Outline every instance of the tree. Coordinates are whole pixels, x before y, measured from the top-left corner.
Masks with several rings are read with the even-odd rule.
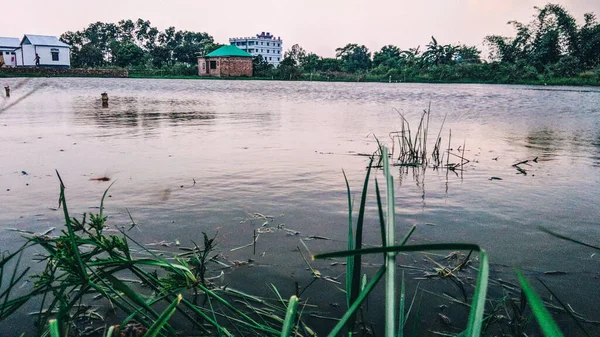
[[[481,63],[481,51],[474,46],[459,45],[461,46],[456,46],[455,55],[454,60],[458,63],[470,63],[474,64]]]
[[[336,57],[343,61],[343,66],[345,71],[352,73],[368,70],[371,66],[371,55],[367,47],[363,45],[351,44],[347,44],[346,46],[336,49]]]
[[[401,50],[397,47],[392,45],[388,45],[381,48],[380,52],[375,52],[373,56],[373,67],[377,67],[381,65],[391,68],[397,66],[400,59],[401,54]]]
[[[76,56],[72,61],[74,67],[86,67],[90,68],[99,67],[103,66],[105,63],[104,56],[101,50],[97,47],[90,43],[86,43],[88,44],[83,45],[76,55]]]
[[[304,56],[300,58],[299,63],[300,63],[300,67],[306,72],[312,73],[316,71],[318,66],[319,60],[319,56],[313,53],[309,53]]]
[[[329,72],[341,72],[343,67],[343,61],[339,59],[333,58],[320,58],[317,63],[316,66],[316,71]]]
[[[293,61],[294,65],[296,66],[300,65],[301,60],[306,57],[307,53],[306,52],[300,45],[296,44],[294,44],[291,48],[291,49],[287,51],[284,55],[284,58],[287,57],[292,61]]]
[[[130,41],[126,41],[122,42],[114,41],[111,47],[113,51],[114,64],[120,67],[138,66],[144,63],[145,59],[145,52],[137,45]]]
[[[272,76],[273,66],[272,64],[271,64],[262,57],[262,55],[258,55],[258,56],[253,57],[252,61],[253,67],[253,75],[259,77],[265,77]]]
[[[286,53],[283,59],[279,65],[277,71],[279,78],[292,80],[295,79],[299,79],[301,75],[301,72],[297,62],[291,54]]]

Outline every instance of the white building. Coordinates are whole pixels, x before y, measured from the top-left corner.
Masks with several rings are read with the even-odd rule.
[[[280,37],[275,37],[269,32],[262,32],[261,34],[257,34],[256,37],[238,37],[229,39],[230,44],[235,46],[255,56],[261,55],[267,62],[277,67],[283,58],[282,47],[282,41]]]
[[[58,38],[53,36],[46,36],[26,34],[20,42],[20,46],[16,51],[16,58],[17,66],[36,66],[36,55],[39,56],[39,66],[44,67],[53,67],[70,68],[70,46],[58,40]]]
[[[12,67],[16,66],[16,55],[15,50],[20,47],[20,41],[18,38],[0,37],[0,66],[5,66]]]

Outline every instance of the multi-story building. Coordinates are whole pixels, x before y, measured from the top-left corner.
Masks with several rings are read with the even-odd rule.
[[[230,44],[235,46],[255,56],[261,55],[267,62],[277,67],[283,58],[282,47],[283,42],[280,37],[275,37],[269,32],[263,32],[253,37],[238,37],[229,39]]]

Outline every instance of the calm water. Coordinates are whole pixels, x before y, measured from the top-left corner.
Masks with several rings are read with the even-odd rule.
[[[66,183],[69,206],[73,214],[94,211],[109,183],[89,180],[107,175],[114,183],[105,206],[113,224],[129,225],[128,209],[140,225],[134,235],[143,243],[201,241],[202,232],[218,234],[220,249],[229,260],[255,259],[257,268],[235,270],[257,288],[265,288],[269,278],[276,280],[289,295],[295,280],[305,284],[311,277],[296,249],[300,239],[317,234],[333,240],[306,241],[314,253],[344,248],[347,206],[342,168],[346,172],[358,203],[367,159],[354,154],[375,151],[374,135],[391,145],[388,134],[402,126],[396,109],[403,112],[415,129],[422,111],[431,103],[431,134],[437,134],[445,114],[444,147],[451,129],[453,149],[466,143],[465,157],[472,161],[459,176],[429,169],[396,173],[398,232],[414,224],[419,225],[412,242],[458,241],[478,243],[487,249],[497,272],[510,272],[513,265],[545,279],[580,312],[596,317],[600,255],[541,233],[536,227],[543,226],[597,245],[600,237],[600,89],[485,85],[448,85],[227,81],[199,81],[112,79],[1,79],[13,87],[11,103],[32,90],[38,90],[0,115],[0,250],[14,249],[20,241],[11,228],[40,232],[61,224],[57,208],[58,190],[57,169]],[[262,225],[261,220],[248,220],[254,212],[275,217],[273,223],[302,233],[297,237],[278,230],[260,236],[255,256],[251,249],[229,250],[252,242],[252,231]],[[378,244],[375,204],[369,203],[368,244]],[[534,157],[540,158],[521,175],[510,165]],[[110,97],[110,109],[100,108],[100,93],[107,91]],[[344,271],[322,264],[323,271],[335,277]],[[565,276],[543,276],[550,269],[568,272]]]

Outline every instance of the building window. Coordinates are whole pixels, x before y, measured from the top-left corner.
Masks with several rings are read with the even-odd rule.
[[[264,42],[261,42],[261,45],[264,45]]]
[[[270,53],[270,50],[268,48],[266,52],[269,53]]]
[[[271,59],[273,58],[269,57],[269,61],[273,60]]]
[[[51,50],[52,61],[59,61],[59,50],[54,48],[52,49]]]
[[[271,45],[269,44],[271,43],[267,42],[267,46]]]
[[[277,58],[277,61],[280,61],[280,58]]]
[[[210,61],[210,69],[213,70],[217,68],[217,62],[215,61]]]

